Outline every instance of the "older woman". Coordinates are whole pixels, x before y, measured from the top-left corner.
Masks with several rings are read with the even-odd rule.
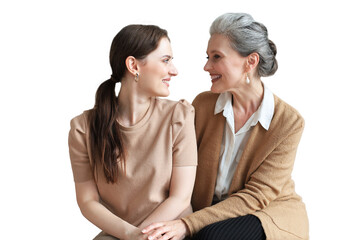
[[[193,102],[195,109],[195,125],[197,138],[199,163],[192,201],[193,208],[196,212],[180,220],[155,223],[144,229],[144,233],[156,230],[150,235],[149,239],[164,235],[158,239],[181,239],[188,235],[198,239],[308,239],[308,220],[306,210],[300,196],[295,193],[293,180],[291,178],[296,152],[304,127],[304,120],[298,112],[271,92],[261,81],[261,77],[273,75],[277,71],[276,46],[268,37],[267,29],[264,25],[255,21],[249,14],[239,13],[229,13],[216,18],[210,29],[211,37],[207,47],[208,60],[203,70],[210,72],[212,84],[211,92],[204,92],[197,96]]]

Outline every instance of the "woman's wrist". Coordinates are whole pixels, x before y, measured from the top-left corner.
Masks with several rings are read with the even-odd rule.
[[[184,220],[182,219],[180,219],[185,231],[185,236],[190,236],[190,231],[188,226]]]
[[[124,239],[127,240],[134,239],[134,236],[141,234],[142,234],[141,231],[142,230],[137,227],[133,226],[130,227],[126,229]]]

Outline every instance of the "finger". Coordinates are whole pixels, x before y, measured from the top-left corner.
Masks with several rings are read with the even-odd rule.
[[[156,239],[161,237],[161,236],[169,231],[169,228],[165,226],[166,227],[160,227],[156,229],[152,232],[151,233],[148,238],[150,240]]]
[[[159,223],[155,223],[151,224],[143,229],[142,232],[143,233],[147,233],[151,231],[156,229],[157,228],[164,226],[164,223],[160,222]]]
[[[168,232],[168,233],[165,234],[161,237],[156,240],[165,240],[172,239],[173,235],[174,234],[172,234]]]

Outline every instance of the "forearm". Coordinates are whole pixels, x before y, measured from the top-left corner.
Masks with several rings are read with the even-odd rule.
[[[229,198],[215,205],[203,209],[195,212],[186,217],[182,218],[186,225],[189,231],[191,236],[199,231],[199,230],[208,225],[219,221],[239,216],[244,214],[243,210],[239,204],[239,199],[236,197],[229,197]]]
[[[86,218],[95,225],[107,233],[121,239],[127,239],[129,235],[133,232],[138,230],[138,228],[132,225],[118,217],[112,213],[100,203],[96,201],[89,201],[79,205],[82,213],[84,216]]]
[[[190,200],[189,198],[184,199],[177,197],[173,196],[175,197],[169,197],[152,212],[138,227],[141,229],[155,222],[159,222],[168,221],[176,219],[188,208],[190,208],[189,212],[191,211]]]
[[[155,222],[160,222],[172,220],[179,218],[186,208],[190,207],[190,202],[195,178],[196,170],[196,166],[186,166],[182,167],[173,167],[171,182],[169,193],[169,197],[156,208],[138,227],[141,229]]]

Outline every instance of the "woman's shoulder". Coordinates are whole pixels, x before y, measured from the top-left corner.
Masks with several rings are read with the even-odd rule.
[[[203,116],[201,115],[208,116],[210,113],[211,115],[214,111],[217,100],[220,94],[211,92],[209,91],[205,91],[207,92],[203,92],[197,95],[193,101],[192,104],[194,106],[196,113],[197,116]]]
[[[72,129],[77,129],[77,130],[85,133],[86,132],[88,116],[91,110],[85,110],[80,114],[76,116],[71,119],[70,124]]]
[[[209,103],[216,102],[220,94],[211,92],[212,91],[206,91],[197,95],[194,99],[192,104],[195,106],[196,105],[202,103]]]
[[[274,110],[274,115],[273,120],[277,120],[283,122],[283,123],[288,125],[292,125],[295,123],[302,125],[306,124],[305,123],[304,119],[297,109],[296,109],[292,106],[274,94],[274,105],[275,103]]]
[[[172,111],[170,112],[179,111],[190,111],[194,108],[193,107],[187,100],[183,99],[178,100],[178,101],[166,99],[156,98],[156,103],[157,107],[164,111]]]
[[[166,99],[161,99],[157,98],[156,101],[157,101],[156,105],[161,111],[161,113],[171,117],[171,121],[172,123],[185,121],[186,118],[193,117],[194,113],[194,108],[187,100],[183,99],[177,101]]]

